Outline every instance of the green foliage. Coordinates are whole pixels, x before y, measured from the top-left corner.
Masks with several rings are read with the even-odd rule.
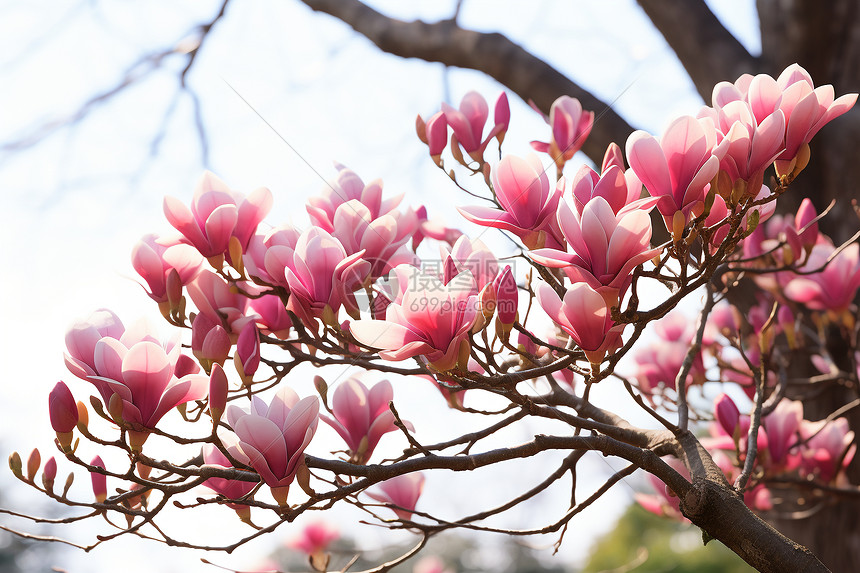
[[[747,573],[755,571],[720,542],[715,540],[703,546],[702,532],[697,527],[653,515],[634,503],[617,523],[615,530],[609,533],[596,543],[582,573],[635,571],[641,573]]]

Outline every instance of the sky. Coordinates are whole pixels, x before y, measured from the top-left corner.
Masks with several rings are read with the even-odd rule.
[[[58,379],[72,383],[63,365],[63,337],[67,326],[100,307],[112,308],[128,325],[141,315],[159,323],[159,314],[136,282],[128,257],[135,242],[146,233],[170,231],[160,207],[164,194],[190,201],[195,181],[207,167],[241,193],[268,186],[276,198],[268,223],[308,224],[301,204],[335,174],[334,160],[351,167],[367,181],[382,177],[388,194],[406,193],[405,204],[426,204],[431,214],[473,233],[476,229],[457,217],[453,207],[469,203],[432,164],[414,134],[414,116],[433,114],[445,98],[455,105],[467,90],[478,90],[492,103],[503,87],[478,73],[386,55],[342,24],[292,1],[259,0],[232,4],[205,43],[188,78],[200,105],[176,87],[183,60],[173,55],[152,71],[143,56],[169,48],[217,11],[220,1],[123,2],[118,0],[6,2],[0,2],[0,242],[5,267],[0,293],[7,303],[0,332],[0,358],[5,367],[0,392],[0,455],[37,446],[45,453],[52,448],[46,394]],[[696,112],[702,103],[673,54],[632,0],[547,1],[524,3],[464,0],[458,22],[464,27],[505,33],[606,101],[629,88],[613,107],[633,125],[657,134],[676,115]],[[577,522],[588,525],[566,540],[562,558],[580,560],[594,536],[606,530],[630,499],[631,489],[622,485],[623,492]],[[426,411],[420,405],[437,398],[429,386],[403,392],[413,422],[427,440],[469,425],[450,414],[439,424],[443,404]],[[711,7],[753,54],[759,50],[753,0],[722,0]],[[525,155],[528,140],[547,138],[547,129],[540,117],[512,95],[512,121],[505,152]],[[452,15],[454,2],[390,2],[371,2],[388,16],[434,20]],[[428,480],[428,493],[440,512],[456,511],[463,498],[445,494],[482,486],[464,476],[433,477]],[[130,540],[68,557],[80,570],[106,571],[141,541]],[[74,125],[40,131],[75,114],[89,98],[116,85],[135,61],[132,86],[99,105]],[[150,545],[165,571],[213,570],[199,564],[198,556]],[[548,494],[508,518],[521,527],[558,502]],[[43,501],[18,485],[6,487],[4,501],[20,507],[46,508]],[[290,535],[285,531],[280,538],[221,561],[239,567]],[[216,518],[188,522],[179,517],[176,524],[218,532],[222,526]],[[490,496],[502,497],[524,485],[514,478],[508,483],[495,482]],[[491,247],[504,250],[507,244],[495,231],[481,236]],[[598,479],[610,471],[600,459],[591,466]],[[43,132],[34,144],[10,150],[7,144],[26,141]],[[370,544],[385,541],[378,532],[366,534]],[[74,492],[89,495],[80,475]],[[499,436],[500,443],[528,439],[522,436]],[[92,531],[76,530],[73,537],[92,538]],[[127,562],[128,571],[144,570],[141,563]],[[203,146],[195,114],[205,130]],[[76,394],[86,392],[83,383],[72,387]],[[312,392],[306,379],[297,386]]]

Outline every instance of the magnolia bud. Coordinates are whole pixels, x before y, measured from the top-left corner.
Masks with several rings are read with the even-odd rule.
[[[226,405],[228,390],[228,382],[226,374],[221,366],[217,364],[213,364],[211,371],[209,385],[209,409],[213,424],[217,425],[223,415]]]
[[[715,399],[715,411],[716,417],[720,425],[726,432],[730,436],[735,437],[735,433],[738,427],[740,415],[738,408],[730,397],[722,393]]]
[[[9,458],[9,465],[10,469],[14,475],[20,479],[23,479],[22,462],[21,458],[18,452],[13,452]]]
[[[27,465],[27,475],[28,481],[32,482],[41,466],[41,458],[39,450],[34,448],[28,458]]]
[[[42,482],[46,490],[50,492],[52,491],[57,472],[57,462],[53,456],[45,463],[42,476]]]
[[[97,503],[101,503],[105,501],[107,497],[106,475],[96,472],[90,472],[92,487]],[[104,469],[106,468],[100,456],[95,456],[89,465]]]
[[[49,395],[49,413],[52,426],[57,434],[57,438],[62,450],[65,452],[71,451],[71,446],[73,435],[72,431],[78,423],[78,408],[76,403],[72,394],[64,382],[59,381]]]

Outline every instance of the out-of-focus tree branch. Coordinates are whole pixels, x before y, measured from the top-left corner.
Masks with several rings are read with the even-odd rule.
[[[758,59],[750,54],[746,49],[721,23],[702,0],[637,0],[641,7],[675,53],[693,82],[698,92],[706,102],[710,101],[713,86],[720,81],[732,81],[744,73],[755,73],[759,65]]]
[[[585,109],[594,110],[598,118],[591,133],[581,150],[599,164],[609,143],[624,141],[634,129],[606,103],[602,101],[551,66],[502,34],[477,32],[459,27],[454,20],[445,20],[434,23],[419,21],[404,21],[389,17],[356,0],[301,0],[312,9],[336,17],[370,40],[383,51],[403,57],[411,57],[484,72],[506,86],[526,101],[531,100],[546,114],[555,99],[564,94],[578,98]]]

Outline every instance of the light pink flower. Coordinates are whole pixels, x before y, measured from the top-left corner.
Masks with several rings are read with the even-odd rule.
[[[213,257],[225,253],[228,249],[230,238],[235,235],[244,250],[259,224],[271,209],[273,199],[270,191],[265,188],[259,188],[246,198],[240,194],[233,192],[225,183],[212,173],[207,171],[197,183],[190,209],[178,200],[168,196],[164,199],[164,213],[171,225],[183,234],[186,239],[192,245],[205,257]]]
[[[772,466],[783,467],[791,463],[789,459],[789,451],[798,441],[798,434],[803,416],[803,407],[801,402],[783,399],[771,413],[762,419],[762,425],[767,434],[768,449],[770,457],[769,461]],[[747,420],[746,424],[747,428],[749,424]]]
[[[784,150],[786,125],[785,115],[779,109],[758,121],[748,103],[744,101],[732,101],[718,109],[706,108],[700,112],[699,117],[711,117],[717,130],[717,142],[722,154],[720,169],[726,173],[733,184],[740,180],[744,182],[750,194],[758,192],[762,188],[764,172]]]
[[[409,520],[414,512],[417,502],[423,490],[425,479],[423,474],[416,472],[394,477],[379,484],[377,491],[367,491],[368,495],[377,501],[397,506],[391,508],[400,519]]]
[[[853,458],[856,448],[853,444],[855,433],[849,429],[847,418],[838,418],[829,422],[821,421],[813,422],[803,421],[800,428],[801,435],[806,441],[802,449],[801,472],[807,475],[814,475],[827,484],[835,479],[840,471],[848,466]]]
[[[389,408],[389,403],[393,397],[392,385],[386,380],[380,381],[369,390],[362,382],[352,376],[336,387],[332,399],[332,417],[321,415],[322,419],[338,432],[347,444],[352,462],[364,464],[370,457],[383,434],[398,430],[394,423],[394,417]]]
[[[580,282],[569,287],[562,300],[549,284],[541,283],[537,292],[538,300],[544,310],[555,323],[570,336],[585,353],[591,363],[600,364],[607,352],[612,352],[622,345],[621,335],[625,325],[616,325],[612,320],[604,298],[587,284]]]
[[[603,197],[597,195],[587,203],[580,214],[568,196],[558,205],[558,223],[572,253],[550,248],[534,250],[528,255],[538,263],[550,267],[563,269],[572,282],[585,282],[604,296],[609,304],[617,304],[632,280],[632,272],[636,267],[652,258],[660,249],[649,249],[652,229],[648,210],[654,206],[653,202],[641,204],[637,202],[621,209],[617,214]]]
[[[374,218],[370,210],[358,200],[350,200],[337,207],[334,217],[334,230],[332,234],[343,246],[347,255],[361,253],[361,258],[370,263],[370,278],[374,279],[387,273],[398,264],[411,262],[414,256],[404,247],[418,227],[418,217],[411,208],[402,213],[395,211]]]
[[[76,376],[85,380],[89,380],[89,376],[96,375],[94,355],[96,343],[102,338],[108,336],[119,339],[125,331],[123,324],[116,314],[107,309],[99,309],[94,312],[84,321],[77,322],[66,332],[65,339],[67,352],[64,356],[67,368]]]
[[[229,336],[231,341],[234,341],[245,324],[252,321],[252,317],[247,316],[249,298],[237,292],[223,278],[208,270],[204,269],[187,288],[188,294],[201,314],[206,315],[212,323],[221,325]]]
[[[338,529],[329,523],[324,521],[313,521],[304,526],[300,531],[299,535],[289,541],[288,546],[311,556],[322,554],[326,551],[329,545],[340,537]]]
[[[566,161],[570,160],[585,142],[593,126],[594,120],[594,113],[589,111],[583,111],[580,100],[564,95],[555,100],[551,107],[548,122],[552,129],[552,137],[549,143],[534,141],[530,143],[536,151],[548,153],[556,164],[563,166]]]
[[[832,85],[826,85],[815,88],[812,79],[806,70],[797,64],[792,64],[785,69],[776,80],[764,73],[753,77],[747,74],[743,75],[733,84],[723,82],[715,86],[713,94],[713,104],[715,108],[724,106],[733,101],[741,100],[748,103],[756,119],[760,123],[768,116],[780,110],[785,116],[785,133],[784,150],[776,162],[777,173],[788,174],[794,171],[799,152],[824,125],[851,109],[856,102],[857,94],[847,94],[836,99]]]
[[[255,324],[250,323],[243,328],[238,337],[234,357],[234,362],[241,378],[245,381],[250,381],[259,366],[261,358],[260,337],[259,330]]]
[[[819,243],[813,247],[807,261],[801,269],[809,272],[826,265],[820,272],[804,275],[793,275],[784,287],[784,293],[787,298],[806,305],[813,310],[829,310],[840,313],[848,309],[860,287],[860,245],[853,243],[836,255],[828,263],[828,258],[834,255],[835,249],[831,244]]]
[[[707,130],[695,117],[685,116],[673,121],[659,141],[651,135],[643,131],[636,131],[628,138],[626,146],[627,156],[634,173],[653,197],[661,197],[657,206],[671,232],[674,213],[680,210],[688,221],[694,208],[699,204],[703,209],[706,191],[719,168],[720,158],[714,154],[716,142],[716,131],[712,128]]]
[[[169,411],[178,405],[206,397],[209,381],[207,376],[191,374],[178,379],[173,372],[181,349],[177,344],[167,351],[159,344],[150,340],[144,340],[128,345],[124,344],[125,335],[121,340],[109,337],[102,338],[96,345],[95,352],[96,369],[100,375],[89,377],[94,383],[100,382],[115,396],[121,400],[121,421],[129,425],[130,442],[133,449],[139,449],[148,436],[148,429],[154,428],[160,419]],[[113,396],[108,396],[105,403],[110,406]]]
[[[352,292],[363,284],[370,271],[370,263],[362,259],[363,250],[348,256],[342,244],[334,237],[320,228],[312,227],[302,233],[294,250],[281,246],[271,247],[266,256],[267,270],[277,284],[286,283],[291,293],[286,308],[293,312],[307,325],[316,324],[317,319],[336,320],[337,312],[345,302],[350,308],[355,306]]]
[[[388,360],[400,361],[412,357],[422,355],[433,368],[440,371],[449,370],[456,366],[462,355],[468,355],[469,343],[468,334],[477,317],[477,292],[471,273],[465,271],[460,273],[446,285],[437,277],[410,266],[402,265],[394,270],[399,273],[400,280],[406,287],[400,302],[393,302],[386,308],[386,320],[361,320],[351,323],[351,332],[360,343],[368,347],[380,349],[380,356]]]
[[[440,247],[440,255],[442,260],[447,260],[449,255],[458,273],[467,270],[472,274],[476,282],[477,289],[480,290],[493,281],[499,272],[498,260],[489,248],[479,239],[472,240],[463,234],[455,243],[449,251],[444,245]]]
[[[494,113],[494,127],[484,140],[483,132],[489,113],[489,109],[486,101],[478,92],[470,91],[462,98],[458,110],[443,102],[442,107],[447,123],[451,128],[457,140],[464,150],[477,161],[480,159],[486,146],[492,138],[506,131],[510,117],[509,107],[506,94],[503,92],[499,97],[496,103]]]
[[[438,159],[445,148],[447,144],[447,123],[444,112],[440,111],[433,115],[426,123],[425,131],[427,143],[431,157],[438,162]]]
[[[229,479],[217,477],[207,478],[203,485],[228,499],[236,500],[244,497],[256,486],[256,482]],[[213,444],[204,444],[202,450],[204,464],[221,468],[233,468],[231,462]],[[236,511],[243,519],[250,519],[250,509],[247,505],[234,503],[225,504]]]
[[[181,287],[191,282],[200,270],[203,260],[199,252],[192,246],[152,234],[147,234],[139,241],[132,251],[132,264],[136,272],[141,276],[148,286],[148,295],[155,301],[160,303],[181,297]],[[170,288],[179,290],[179,292],[169,292]],[[171,273],[175,273],[175,279],[170,278]]]
[[[514,277],[510,265],[507,265],[504,270],[500,271],[492,284],[494,289],[497,315],[500,323],[506,326],[512,326],[516,321],[519,302],[519,291]]]
[[[394,210],[403,198],[403,194],[384,200],[382,198],[382,181],[378,179],[371,182],[366,185],[356,173],[342,165],[336,164],[338,175],[336,180],[328,182],[328,186],[324,188],[319,196],[311,197],[307,200],[306,209],[313,223],[329,233],[333,233],[335,229],[334,217],[338,207],[351,200],[356,200],[362,203],[370,212],[370,220],[375,219]]]
[[[458,207],[458,211],[468,220],[479,225],[507,230],[520,238],[529,249],[544,247],[559,248],[563,245],[557,225],[556,210],[561,196],[562,180],[556,185],[551,184],[545,171],[537,156],[531,154],[525,159],[514,156],[505,156],[492,172],[493,188],[502,210],[481,206]]]
[[[304,450],[310,442],[317,428],[319,416],[319,400],[313,396],[299,399],[295,392],[287,386],[282,386],[268,405],[258,396],[253,396],[250,414],[234,404],[227,408],[227,421],[236,435],[227,437],[224,443],[231,455],[239,461],[252,466],[271,489],[278,504],[285,505],[288,489],[304,459]]]
[[[243,257],[243,261],[246,272],[253,279],[266,285],[273,285],[277,284],[268,273],[265,262],[268,250],[276,245],[285,247],[294,250],[301,233],[291,225],[286,224],[272,229],[265,233],[257,233],[251,239]]]

